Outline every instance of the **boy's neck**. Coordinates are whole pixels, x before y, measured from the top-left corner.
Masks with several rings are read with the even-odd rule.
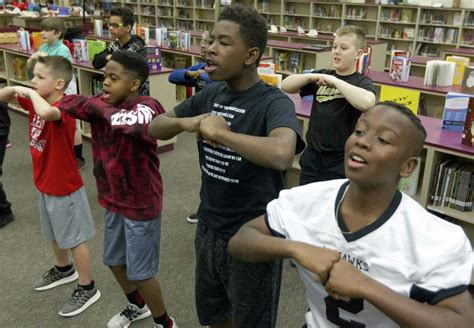
[[[227,85],[229,90],[233,92],[239,92],[244,91],[255,85],[260,79],[258,75],[257,71],[255,67],[250,68],[252,69],[245,69],[239,77],[231,81],[225,81]]]
[[[131,39],[131,35],[129,34],[126,35],[121,38],[118,38],[118,41],[121,47],[122,46],[124,45]]]
[[[359,230],[367,226],[376,220],[387,209],[393,198],[397,190],[397,186],[395,185],[390,187],[378,188],[367,188],[361,187],[351,182],[348,186],[347,192],[344,198],[341,202],[341,213],[345,223],[351,232]]]
[[[47,43],[48,46],[50,47],[57,43],[59,40],[60,39],[57,39],[51,43]]]
[[[353,68],[341,71],[336,70],[336,74],[340,75],[341,76],[347,76],[352,74],[357,71],[356,70],[355,67]]]
[[[47,98],[45,100],[51,105],[57,102],[62,99],[64,95],[63,91],[57,92],[56,94],[56,92],[51,95]]]

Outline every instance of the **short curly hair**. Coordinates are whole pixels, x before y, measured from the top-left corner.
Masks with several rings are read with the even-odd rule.
[[[140,87],[148,79],[149,73],[149,67],[147,62],[145,58],[139,54],[131,51],[121,50],[112,53],[110,60],[116,62],[122,66],[124,70],[132,74],[132,76],[140,81]]]
[[[218,17],[218,21],[230,21],[240,25],[240,30],[239,28],[240,35],[249,48],[256,47],[260,50],[260,54],[255,64],[258,65],[263,54],[264,54],[268,38],[267,25],[266,20],[252,7],[239,4],[234,4],[224,8]]]

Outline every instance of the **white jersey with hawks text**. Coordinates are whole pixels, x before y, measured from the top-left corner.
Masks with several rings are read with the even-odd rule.
[[[339,251],[343,259],[347,260],[361,271],[400,294],[430,304],[435,304],[443,299],[465,291],[470,280],[472,268],[472,251],[469,241],[461,228],[429,213],[415,201],[404,194],[397,192],[391,203],[382,215],[368,226],[358,231],[350,233],[341,217],[336,216],[336,208],[349,184],[347,180],[324,181],[282,191],[277,199],[269,203],[267,209],[266,222],[273,235]],[[337,301],[329,296],[323,286],[315,281],[315,275],[297,264],[300,276],[306,287],[306,296],[311,310],[306,317],[308,327],[395,327],[399,326],[373,305],[361,299],[353,299],[349,302]]]

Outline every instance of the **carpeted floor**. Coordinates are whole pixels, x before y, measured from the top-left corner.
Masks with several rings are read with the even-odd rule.
[[[88,165],[82,172],[98,233],[89,244],[93,255],[93,270],[95,278],[102,295],[101,299],[89,309],[76,317],[65,319],[57,314],[59,308],[69,297],[73,288],[72,284],[41,292],[34,291],[31,286],[52,264],[52,253],[49,243],[42,239],[37,213],[36,192],[33,186],[31,160],[28,150],[28,138],[27,117],[11,111],[12,125],[10,136],[13,147],[7,150],[4,166],[4,186],[16,217],[14,222],[0,230],[0,327],[105,327],[106,322],[125,305],[126,299],[108,269],[102,263],[103,217],[104,210],[98,206],[95,182],[92,173],[90,144],[85,141],[84,152]],[[174,317],[181,328],[198,327],[194,304],[194,270],[195,260],[193,243],[196,226],[186,222],[185,218],[196,210],[199,201],[198,194],[200,182],[194,134],[181,134],[178,138],[175,150],[161,155],[161,171],[164,182],[164,203],[160,268],[158,278],[161,284],[169,313]],[[295,269],[290,268],[289,263],[285,262],[281,294],[278,327],[301,327],[305,310],[304,291]],[[132,325],[132,327],[151,327],[151,319],[147,319]]]

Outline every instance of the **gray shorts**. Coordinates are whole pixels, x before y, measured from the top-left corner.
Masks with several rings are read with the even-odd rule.
[[[81,187],[80,189],[66,196],[53,196],[38,192],[38,202],[41,226],[44,237],[47,240],[56,241],[60,249],[68,249],[73,248],[90,239],[95,233],[95,229],[89,204],[85,188]]]
[[[127,265],[127,277],[131,281],[145,280],[154,277],[158,271],[159,263],[161,224],[161,217],[159,216],[152,220],[144,221],[139,221],[131,220],[116,213],[110,211],[106,211],[105,216],[104,243],[104,252],[103,261],[106,266]]]
[[[196,251],[196,260],[195,289],[196,305],[199,321],[202,326],[215,325],[232,318],[235,328],[274,328],[276,323],[281,277],[282,261],[272,261],[260,263],[245,263],[231,256],[228,252],[228,241],[219,237],[210,230],[205,224],[200,221],[197,228],[195,241]]]

